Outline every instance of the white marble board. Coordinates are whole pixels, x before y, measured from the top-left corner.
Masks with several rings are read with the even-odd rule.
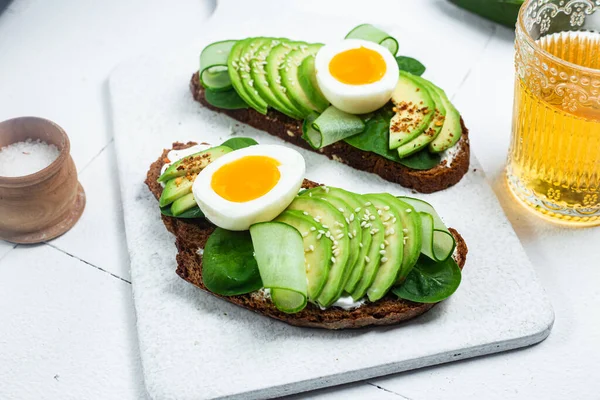
[[[176,268],[174,239],[162,225],[156,201],[143,183],[149,165],[174,141],[205,141],[218,144],[232,135],[255,137],[261,143],[284,143],[278,139],[203,108],[194,102],[188,88],[189,77],[196,68],[199,50],[210,42],[253,35],[287,36],[312,41],[328,41],[342,38],[358,21],[339,21],[276,9],[277,19],[263,18],[254,6],[222,1],[212,19],[200,29],[197,43],[141,57],[123,64],[112,73],[109,84],[116,145],[141,355],[148,394],[156,399],[270,398],[531,345],[547,338],[554,320],[553,310],[517,238],[485,178],[477,160],[473,155],[470,171],[457,186],[439,193],[420,196],[433,204],[449,226],[456,228],[467,241],[469,252],[461,286],[455,295],[426,314],[400,326],[336,332],[294,327],[250,312],[208,295],[179,278],[175,273]],[[477,39],[444,43],[444,36],[434,30],[431,34],[441,41],[440,51],[462,52],[465,57],[450,64],[441,63],[405,38],[410,34],[398,26],[384,25],[399,39],[402,53],[418,58],[428,66],[427,76],[452,94],[459,88],[472,60],[468,54],[484,45]],[[361,192],[390,192],[394,194],[411,194],[407,190],[367,173],[357,171],[310,152],[299,150],[307,160],[307,178]]]

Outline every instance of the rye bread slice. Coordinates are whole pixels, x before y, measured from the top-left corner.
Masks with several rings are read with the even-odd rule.
[[[392,325],[418,316],[432,308],[436,304],[423,304],[399,299],[392,295],[388,295],[376,303],[368,303],[354,310],[344,310],[335,306],[324,310],[310,303],[300,313],[288,314],[279,311],[272,302],[258,293],[226,297],[214,294],[205,287],[202,280],[202,257],[198,250],[203,249],[208,238],[215,228],[212,224],[203,219],[178,219],[162,215],[164,226],[176,237],[177,257],[177,274],[186,281],[213,295],[252,311],[296,326],[331,329],[339,329],[358,328],[376,325]],[[150,166],[145,183],[156,198],[160,198],[163,188],[157,181],[169,150],[165,149],[160,157]],[[454,257],[461,269],[465,263],[468,250],[465,242],[457,231],[449,228],[456,240],[457,246]],[[174,143],[172,148],[178,150],[197,144],[191,141],[185,144],[181,143]],[[305,179],[303,185],[306,188],[316,187],[317,183]]]
[[[457,144],[458,150],[450,166],[446,166],[447,162],[443,160],[438,166],[428,170],[414,170],[370,152],[359,150],[342,141],[336,143],[319,150],[313,149],[302,137],[302,122],[289,117],[270,108],[267,115],[263,115],[251,108],[236,110],[227,110],[214,107],[206,101],[204,89],[198,79],[198,72],[191,77],[190,88],[194,99],[206,107],[217,112],[223,113],[240,122],[244,123],[278,137],[290,143],[311,151],[321,153],[331,159],[348,165],[356,169],[377,174],[383,179],[417,191],[423,193],[433,193],[457,184],[469,169],[470,156],[469,133],[461,117],[462,134],[461,138]]]

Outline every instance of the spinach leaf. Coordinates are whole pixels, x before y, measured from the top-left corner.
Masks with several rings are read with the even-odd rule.
[[[175,216],[172,214],[171,209],[171,205],[168,205],[164,207],[161,207],[161,213],[166,216],[177,218],[189,219],[198,218],[203,218],[205,217],[202,211],[201,211],[199,207],[194,207],[186,211],[179,215]]]
[[[426,68],[422,63],[415,59],[410,57],[404,56],[397,56],[396,59],[398,65],[401,70],[408,72],[414,75],[421,76],[425,72]]]
[[[232,150],[236,150],[240,149],[254,145],[256,145],[259,143],[257,141],[251,138],[245,137],[235,137],[227,140],[221,144],[221,146],[225,146],[231,148]]]
[[[241,109],[248,108],[248,106],[235,90],[231,89],[223,91],[217,91],[205,88],[205,97],[208,103],[215,107],[223,109]]]
[[[394,112],[391,105],[389,105],[365,117],[365,128],[363,132],[348,138],[344,140],[352,146],[361,150],[375,153],[390,160],[401,164],[413,169],[420,170],[425,170],[433,168],[441,162],[441,155],[430,153],[425,149],[409,157],[401,159],[396,150],[389,150],[389,125]]]
[[[400,298],[422,303],[434,303],[445,299],[454,293],[458,287],[461,281],[461,271],[457,264],[452,257],[442,262],[437,263],[426,256],[422,254],[421,255],[415,266],[401,285],[391,290]]]
[[[263,287],[256,261],[253,254],[254,250],[249,231],[229,231],[217,227],[206,242],[203,257],[202,277],[205,287],[214,293],[226,296],[239,295],[255,291]]]

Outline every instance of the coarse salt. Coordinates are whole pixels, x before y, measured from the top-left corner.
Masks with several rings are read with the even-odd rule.
[[[9,177],[17,177],[32,174],[41,170],[47,167],[58,158],[60,151],[55,145],[47,143],[38,139],[34,140],[28,139],[24,142],[19,142],[0,148],[0,176]]]

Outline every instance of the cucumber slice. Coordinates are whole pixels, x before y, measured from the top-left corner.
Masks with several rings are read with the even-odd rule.
[[[454,146],[459,141],[462,134],[462,127],[460,119],[460,115],[458,111],[450,101],[444,91],[435,85],[431,84],[439,96],[446,110],[446,115],[443,126],[439,134],[429,145],[429,151],[436,153],[444,151]]]
[[[171,211],[172,215],[176,217],[193,208],[194,207],[198,207],[194,197],[193,192],[188,194],[183,196],[174,201],[171,206]]]
[[[188,179],[185,177],[177,177],[167,182],[159,200],[159,206],[162,207],[166,206],[172,203],[176,200],[186,195],[192,191],[193,180]]]
[[[264,287],[271,290],[271,298],[275,306],[280,310],[286,313],[295,313],[301,311],[307,304],[307,278],[305,269],[303,241],[300,232],[291,226],[280,222],[264,222],[249,226],[256,259]]]
[[[239,95],[234,89],[216,91],[209,89],[205,89],[205,97],[207,102],[213,106],[222,109],[228,109],[232,110],[239,109],[247,109],[248,105]]]
[[[400,70],[400,77],[397,85],[392,94],[392,101],[395,105],[396,113],[392,118],[390,122],[389,147],[392,150],[410,141],[422,133],[429,125],[434,115],[435,104],[428,89],[414,80],[412,75]]]
[[[322,227],[311,218],[306,216],[301,211],[284,211],[273,221],[282,222],[294,227],[302,234],[305,254],[305,265],[308,284],[308,298],[313,301],[317,299],[325,284],[328,276],[329,268],[329,263],[332,256],[332,241],[326,237],[321,237],[317,240],[318,231]]]
[[[319,149],[350,137],[360,133],[365,129],[365,124],[361,118],[356,115],[346,113],[330,105],[321,115],[312,113],[307,116],[303,123],[303,137],[314,149]]]
[[[295,198],[288,208],[288,210],[296,210],[304,212],[322,224],[321,237],[332,237],[334,247],[331,261],[329,273],[326,283],[317,301],[321,306],[325,307],[329,306],[338,299],[345,282],[347,269],[353,267],[348,263],[350,251],[350,241],[347,235],[348,231],[348,226],[342,213],[328,202],[314,197],[304,196],[300,196]],[[341,233],[336,233],[334,229],[340,228]]]
[[[413,198],[400,196],[399,199],[413,206],[415,210],[422,214],[422,245],[421,252],[430,258],[438,262],[444,261],[452,255],[456,244],[453,236],[449,231],[433,207],[428,203],[422,200]],[[431,217],[431,222],[428,218]]]
[[[354,28],[346,35],[345,39],[350,39],[350,38],[367,40],[381,45],[389,50],[394,56],[397,54],[399,47],[397,40],[385,32],[381,30],[370,24],[363,24]]]
[[[394,201],[389,201],[388,194],[369,194],[364,196],[377,210],[377,215],[381,220],[385,229],[385,236],[384,243],[381,247],[380,252],[382,255],[378,272],[373,282],[367,291],[367,295],[370,301],[373,302],[380,300],[390,289],[395,283],[403,265],[404,244],[403,237],[403,227],[401,219],[396,210]]]
[[[322,112],[325,110],[312,103],[307,93],[299,82],[299,68],[303,60],[308,57],[313,57],[324,44],[311,44],[309,45],[300,45],[297,49],[293,50],[286,55],[284,62],[285,68],[280,70],[283,85],[286,89],[286,93],[288,97],[297,108],[303,111],[304,115],[313,112]]]
[[[250,79],[250,69],[247,64],[247,60],[242,60],[242,59],[246,45],[255,38],[249,38],[235,43],[230,52],[227,62],[228,71],[232,85],[235,90],[244,101],[251,107],[260,113],[265,114],[267,113],[267,107],[262,104],[257,103],[254,99],[255,92],[252,95],[246,90],[242,81],[244,79],[246,80]]]
[[[315,107],[316,111],[323,112],[330,104],[321,91],[316,78],[315,59],[315,55],[308,55],[302,62],[298,70],[298,81],[304,92],[310,101]]]
[[[231,148],[224,146],[218,146],[190,155],[174,163],[158,178],[158,182],[166,182],[172,179],[190,174],[197,174],[209,164],[216,159],[232,151]]]
[[[436,139],[440,133],[444,124],[446,113],[446,109],[439,94],[437,92],[431,83],[423,78],[417,76],[413,76],[412,79],[423,87],[426,87],[430,94],[435,105],[434,115],[426,129],[418,136],[409,142],[402,145],[397,149],[400,158],[405,158],[421,150]]]
[[[294,110],[288,108],[284,103],[279,100],[269,85],[267,78],[266,67],[266,60],[272,48],[284,41],[289,41],[283,38],[274,39],[262,45],[255,54],[255,58],[250,61],[250,73],[254,84],[254,88],[258,91],[260,95],[270,106],[278,111],[295,119],[301,119],[301,115]]]
[[[266,75],[269,86],[278,100],[280,102],[289,110],[302,119],[306,116],[306,113],[296,107],[287,95],[287,89],[283,84],[281,74],[280,75],[281,69],[286,68],[284,62],[287,55],[292,51],[296,49],[301,45],[308,45],[304,42],[296,42],[282,41],[281,43],[273,47],[266,59]]]
[[[231,80],[228,72],[227,61],[230,52],[237,40],[227,40],[213,43],[204,48],[200,55],[200,63],[199,76],[203,87],[215,91],[224,91],[232,88]]]

